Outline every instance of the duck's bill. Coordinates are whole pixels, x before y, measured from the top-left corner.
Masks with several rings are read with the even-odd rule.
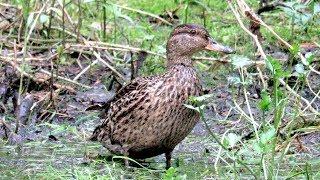
[[[227,46],[222,46],[224,45],[219,44],[213,40],[211,39],[210,38],[208,45],[204,48],[211,51],[222,52],[228,54],[229,54],[236,52],[231,48]]]

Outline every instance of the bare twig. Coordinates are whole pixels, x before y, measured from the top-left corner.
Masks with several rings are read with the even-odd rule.
[[[310,102],[306,99],[293,90],[289,85],[285,83],[283,79],[279,79],[279,82],[284,86],[285,86],[286,89],[295,96],[299,98],[307,104],[308,109],[317,115],[319,115],[320,113],[312,107]]]
[[[320,101],[320,97],[318,96],[319,92],[317,93],[315,93],[313,89],[312,89],[308,78],[310,75],[310,71],[309,71],[306,77],[306,81],[307,85],[309,88],[309,89],[314,96],[315,94],[315,98],[319,98]]]
[[[18,8],[18,6],[13,5],[4,3],[0,3],[1,6],[7,7]]]
[[[73,81],[77,81],[84,73],[90,69],[90,67],[91,67],[97,63],[98,63],[98,60],[93,61],[90,65],[89,65],[82,70],[73,80]]]
[[[278,35],[268,26],[255,14],[243,0],[237,0],[237,5],[238,3],[239,8],[244,15],[244,16],[249,17],[251,21],[256,21],[265,26],[270,31],[284,44],[289,48],[292,48],[292,46],[284,40]],[[247,29],[242,22],[239,14],[234,8],[230,0],[226,0],[230,8],[234,14],[241,27],[251,36],[254,40],[263,59],[266,60],[267,58],[266,54],[265,54],[259,41],[258,38]],[[287,90],[291,92],[294,96],[301,98],[308,106],[310,110],[311,111],[316,114],[320,113],[314,109],[310,104],[308,100],[304,98],[292,89],[282,80],[280,80],[280,83],[285,86]],[[308,66],[311,70],[312,71],[318,74],[320,72],[318,72],[312,69],[315,69],[309,65]],[[303,61],[307,62],[301,53],[299,54],[302,60]]]
[[[244,15],[250,18],[250,19],[259,23],[265,27],[283,44],[287,47],[287,48],[292,49],[292,46],[282,38],[269,26],[263,21],[262,21],[260,17],[257,16],[251,8],[247,5],[245,1],[241,0],[237,0],[237,3],[240,9]],[[302,54],[303,53],[298,52],[298,54],[300,58],[302,63],[305,65],[312,71],[319,75],[320,75],[320,72],[316,70],[310,65],[309,64],[306,59]],[[230,7],[231,4],[232,5],[230,1],[229,0],[227,1]]]
[[[255,122],[251,109],[251,108],[248,97],[246,88],[244,85],[243,90],[243,92],[245,99],[249,115],[250,115],[251,122],[253,126],[255,133],[257,139],[259,139],[258,131],[258,127],[257,124],[259,124]],[[240,72],[242,82],[245,82],[243,69],[241,67]]]
[[[111,65],[107,62],[103,60],[97,52],[93,50],[92,45],[91,46],[90,41],[88,41],[82,37],[81,39],[85,44],[86,45],[91,48],[88,48],[93,52],[94,56],[105,65],[112,71],[114,71],[112,72],[123,80],[125,80],[125,78]],[[66,33],[70,35],[71,35],[76,38],[77,36],[77,35],[66,30],[65,29],[65,33]],[[54,27],[57,28],[55,29],[62,30],[61,28]]]
[[[233,101],[236,107],[236,108],[234,109],[240,113],[255,126],[259,126],[259,124],[258,124],[253,120],[255,119],[253,119],[244,112],[244,111],[239,105],[234,98]]]
[[[320,91],[320,89],[316,94],[312,88],[311,89],[310,83],[308,78],[310,74],[310,72],[309,72],[306,77],[306,81],[307,85],[308,86],[310,91],[313,93],[314,97],[310,102],[310,104],[309,104],[303,109],[302,113],[306,111],[317,98],[320,100],[320,95],[319,97]]]
[[[257,36],[252,33],[246,28],[241,20],[239,13],[236,11],[230,1],[227,1],[230,8],[234,14],[241,28],[246,32],[253,38],[258,49],[258,50],[263,58],[264,59],[266,59],[267,58],[258,39]],[[257,67],[258,73],[264,88],[265,90],[267,87],[267,85],[265,81],[261,70],[260,67]]]
[[[29,57],[25,57],[25,59],[24,57],[25,61],[45,61],[55,58],[57,55],[57,53],[54,54],[48,58],[31,57],[27,58]],[[10,56],[11,54],[6,55],[8,56],[0,56],[0,60],[3,59],[7,59],[5,60],[11,61],[22,62],[23,58],[11,57]],[[19,54],[19,52],[16,53]],[[14,54],[13,56],[15,56]]]
[[[81,87],[88,89],[92,88],[91,87],[86,85],[70,79],[60,76],[59,76],[55,74],[54,73],[54,77],[58,77],[56,78],[66,81],[70,83],[75,84]],[[43,69],[40,69],[40,73],[41,72],[45,74],[50,75],[52,74],[50,72]]]
[[[172,23],[171,23],[166,20],[162,18],[157,15],[144,11],[136,9],[135,9],[128,7],[116,4],[115,4],[108,2],[106,3],[113,5],[114,5],[120,8],[135,12],[145,15],[155,18],[163,22],[168,25],[172,25]]]

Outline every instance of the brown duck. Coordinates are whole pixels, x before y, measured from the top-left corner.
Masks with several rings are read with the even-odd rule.
[[[192,64],[192,55],[197,52],[203,50],[207,50],[231,53],[231,49],[218,44],[211,38],[207,30],[200,26],[192,24],[184,24],[176,27],[171,34],[167,44],[167,71],[163,75],[147,77],[139,77],[135,79],[123,88],[119,90],[111,104],[107,117],[101,125],[97,126],[92,135],[90,140],[98,140],[112,153],[123,155],[137,159],[143,159],[159,155],[165,152],[166,160],[166,168],[171,167],[171,154],[176,145],[184,139],[191,131],[199,119],[199,113],[185,107],[184,105],[190,96],[198,96],[202,94],[202,90],[200,81]],[[124,162],[128,165],[128,161]]]

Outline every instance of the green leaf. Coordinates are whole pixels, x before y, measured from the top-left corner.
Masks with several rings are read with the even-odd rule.
[[[281,78],[286,76],[290,74],[291,73],[287,72],[283,71],[281,63],[280,64],[279,60],[272,58],[274,57],[268,56],[267,55],[266,63],[267,67],[272,73],[276,78]]]
[[[146,35],[145,34],[144,39],[149,40],[155,39],[153,38],[156,36],[152,35]]]
[[[300,63],[298,64],[296,64],[294,68],[295,68],[295,71],[299,74],[305,74],[305,72],[304,65]]]
[[[299,53],[300,49],[300,45],[298,44],[293,44],[291,48],[289,49],[291,54],[293,55],[297,55]]]
[[[84,0],[83,3],[90,3],[96,0]]]
[[[183,105],[189,109],[196,110],[194,111],[200,112],[199,107],[195,107],[191,105],[187,104],[185,104]]]
[[[235,67],[236,68],[241,68],[249,65],[252,64],[252,63],[249,58],[242,56],[235,55],[231,57],[231,61],[232,63]]]
[[[207,64],[206,64],[199,61],[197,61],[196,64],[197,69],[202,70],[200,71],[205,71],[210,68],[209,67]]]
[[[60,64],[65,65],[66,63],[66,59],[67,61],[66,54],[65,56],[64,54],[60,56],[59,61]]]
[[[272,72],[274,72],[273,64],[270,62],[274,61],[273,57],[269,56],[267,56],[267,58],[265,60],[266,65],[267,69],[268,69]]]
[[[233,147],[237,144],[236,143],[240,141],[241,139],[241,137],[234,133],[230,133],[227,135],[228,145],[228,146]]]
[[[261,137],[260,142],[264,145],[265,145],[272,140],[275,136],[276,132],[274,128],[270,128],[269,130],[261,134],[260,139]]]
[[[320,13],[320,3],[314,3],[313,10],[313,14],[315,15],[319,13]]]
[[[164,180],[183,180],[187,179],[187,175],[185,173],[184,175],[178,174],[178,171],[173,167],[169,167],[171,168],[167,169],[162,178]]]
[[[263,153],[263,149],[259,144],[259,142],[255,142],[254,144],[253,142],[253,146],[254,150],[258,152],[259,153]]]
[[[27,27],[29,27],[33,21],[34,17],[34,13],[30,13],[27,19]]]
[[[40,21],[40,23],[44,23],[48,22],[49,18],[50,17],[44,14],[41,14],[39,19]]]
[[[307,24],[312,17],[312,14],[308,13],[305,13],[300,15],[298,21],[297,19],[297,24],[304,26]]]
[[[164,180],[170,180],[174,178],[176,171],[176,169],[172,167],[170,167],[170,168],[166,170],[164,178]]]
[[[134,24],[134,22],[131,17],[128,16],[123,14],[119,14],[118,16],[128,21],[132,24]]]
[[[240,77],[235,76],[231,76],[227,78],[227,79],[229,83],[234,85],[241,84],[242,83]]]
[[[259,141],[255,141],[253,145],[254,149],[259,153],[268,153],[272,150],[272,146],[271,142],[275,136],[276,134],[276,132],[274,128],[271,128],[265,132],[263,132],[258,136],[260,136],[260,140]]]
[[[112,5],[112,11],[113,9],[114,16],[119,17],[121,15],[122,15],[121,9],[116,6],[117,5]]]
[[[306,66],[307,65],[310,65],[314,60],[315,56],[312,52],[307,52],[305,55],[307,62]]]
[[[270,109],[271,103],[271,98],[267,91],[265,90],[264,89],[261,93],[261,97],[262,97],[261,101],[259,103],[259,108],[263,111],[268,111]]]
[[[200,103],[214,96],[212,95],[214,94],[207,94],[205,95],[194,97],[193,96],[193,100],[197,102],[198,103]]]
[[[62,45],[59,45],[57,48],[57,52],[60,56],[61,55],[64,53],[64,49]]]

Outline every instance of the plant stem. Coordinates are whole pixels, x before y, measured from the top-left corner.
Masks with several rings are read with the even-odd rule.
[[[103,40],[105,43],[106,39],[106,0],[104,0],[103,9]],[[116,29],[116,24],[115,27]]]
[[[217,137],[211,130],[205,119],[204,114],[204,112],[202,108],[201,107],[197,107],[199,108],[200,119],[204,122],[205,126],[208,131],[210,135],[224,150],[229,151],[228,147],[227,147],[219,141],[218,135]],[[245,163],[240,160],[241,159],[236,158],[234,161],[232,158],[232,161],[237,162],[243,166],[243,167],[249,171],[252,176],[254,176],[255,179],[259,179],[258,178],[255,174]]]
[[[187,1],[187,3],[185,7],[184,14],[184,23],[187,23],[188,21],[188,17],[189,5],[189,1]]]
[[[77,42],[79,42],[81,33],[82,19],[82,11],[81,4],[81,0],[79,0],[77,1],[78,7],[78,16],[77,31]]]

